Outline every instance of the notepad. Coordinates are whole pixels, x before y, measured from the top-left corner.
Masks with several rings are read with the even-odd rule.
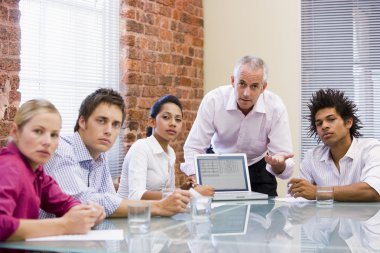
[[[310,202],[314,202],[317,200],[309,200],[302,197],[299,197],[295,198],[291,196],[287,196],[283,198],[277,197],[276,196],[275,201],[278,201],[291,203]]]
[[[67,235],[51,236],[43,237],[31,238],[25,240],[27,241],[89,241],[110,240],[122,240],[124,239],[123,230],[119,229],[115,230],[90,230],[88,233],[84,234]]]

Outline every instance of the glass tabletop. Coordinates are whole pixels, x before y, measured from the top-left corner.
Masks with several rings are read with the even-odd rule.
[[[211,220],[204,222],[192,222],[189,212],[169,217],[152,217],[150,232],[145,234],[134,234],[128,233],[127,218],[121,218],[106,219],[94,229],[122,229],[124,233],[124,240],[90,241],[19,242],[1,243],[0,248],[32,250],[39,251],[74,252],[192,252],[253,252],[311,252],[380,252],[380,203],[343,203],[335,202],[332,208],[317,207],[314,202],[296,203],[278,202],[272,199],[240,202],[213,202]]]

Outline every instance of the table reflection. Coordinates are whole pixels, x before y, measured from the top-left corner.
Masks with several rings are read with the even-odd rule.
[[[289,208],[285,205],[274,209],[274,203],[260,205],[256,204],[249,206],[249,214],[247,218],[248,225],[245,233],[238,234],[234,235],[227,232],[226,235],[221,234],[213,236],[213,242],[219,253],[220,252],[249,252],[254,249],[257,252],[291,252],[291,242],[293,238],[292,226],[287,218]],[[235,216],[234,219],[238,218],[243,219],[244,215]],[[242,210],[237,210],[236,214],[241,211]]]
[[[315,244],[311,246],[317,249],[317,252],[380,252],[380,208],[377,204],[361,203],[340,203],[332,208],[319,208],[314,205],[306,205],[302,206],[294,205],[290,207],[288,220],[295,225],[300,223],[302,232],[305,237],[304,246]]]
[[[186,213],[170,217],[152,217],[150,232],[145,234],[133,234],[128,232],[128,220],[124,218],[108,219],[96,227],[96,229],[122,229],[124,233],[124,240],[116,241],[76,241],[14,242],[2,244],[7,248],[25,249],[41,251],[68,252],[150,252],[154,253],[163,252],[189,253],[228,252],[333,252],[380,252],[380,203],[342,203],[336,202],[332,208],[319,208],[313,203],[288,203],[269,201],[214,203],[210,220],[205,222],[192,222],[190,214]],[[1,253],[5,249],[0,249]]]

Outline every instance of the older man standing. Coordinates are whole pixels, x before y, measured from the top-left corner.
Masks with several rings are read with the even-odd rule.
[[[294,164],[292,150],[292,146],[287,111],[280,97],[270,91],[266,90],[268,70],[264,61],[258,57],[250,56],[245,56],[236,63],[231,80],[231,85],[221,86],[209,92],[202,101],[198,111],[197,116],[184,146],[185,166],[182,166],[183,171],[188,175],[194,174],[194,155],[208,152],[211,144],[212,152],[221,154],[230,153],[247,153],[252,190],[273,196],[277,196],[277,182],[275,177],[286,179],[291,176]]]

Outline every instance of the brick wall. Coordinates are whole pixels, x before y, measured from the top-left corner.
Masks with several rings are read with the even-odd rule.
[[[145,137],[145,132],[148,122],[149,110],[158,97],[168,93],[175,95],[180,99],[184,107],[184,125],[182,133],[172,145],[176,152],[177,156],[176,172],[177,186],[182,182],[184,176],[179,170],[179,163],[183,161],[183,145],[194,119],[203,94],[203,11],[202,0],[122,0],[120,5],[121,19],[121,57],[122,81],[126,98],[127,108],[127,116],[125,136],[125,142],[126,150],[137,139]]]
[[[19,24],[20,14],[18,7],[19,0],[0,0],[0,148],[6,144],[8,134],[20,101],[20,94],[17,90],[19,86],[20,54],[20,28]]]
[[[120,0],[121,22],[121,38],[120,42],[122,82],[127,104],[127,118],[125,136],[125,147],[130,146],[136,139],[144,137],[148,119],[148,113],[151,106],[160,96],[169,93],[179,97],[184,107],[184,124],[183,131],[175,143],[171,143],[177,153],[177,185],[184,179],[179,170],[179,162],[183,162],[183,144],[190,129],[203,94],[203,11],[202,0]],[[19,83],[20,57],[20,29],[19,25],[20,13],[18,7],[19,0],[0,0],[0,147],[5,145],[10,127],[20,102]]]

